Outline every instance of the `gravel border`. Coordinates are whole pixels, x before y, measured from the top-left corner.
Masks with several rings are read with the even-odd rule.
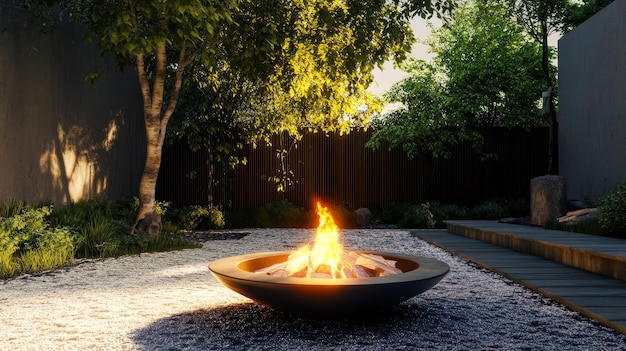
[[[314,229],[250,229],[230,233],[222,230],[220,240],[206,240],[199,249],[128,256],[112,259],[86,261],[74,266],[41,274],[19,277],[0,283],[0,349],[13,350],[418,350],[626,350],[626,337],[556,303],[545,297],[410,235],[409,231],[396,229],[342,230],[342,239],[347,249],[389,251],[433,257],[450,264],[451,272],[434,288],[389,310],[365,317],[328,320],[306,319],[271,310],[233,292],[219,284],[208,272],[207,264],[216,259],[245,253],[294,249],[313,239]]]

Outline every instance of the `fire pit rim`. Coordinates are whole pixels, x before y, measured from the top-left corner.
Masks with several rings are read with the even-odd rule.
[[[269,257],[274,257],[284,255],[289,255],[292,251],[259,252],[227,257],[214,261],[209,264],[209,269],[213,275],[218,275],[245,281],[261,281],[267,284],[292,285],[300,285],[304,286],[311,285],[322,286],[326,285],[330,286],[339,285],[345,286],[352,285],[373,285],[406,282],[418,280],[430,279],[447,274],[449,270],[449,265],[436,259],[422,256],[398,253],[364,250],[353,250],[354,252],[380,255],[389,259],[397,258],[417,263],[419,267],[399,274],[378,277],[333,279],[329,278],[280,277],[248,271],[240,268],[241,264],[248,261]]]

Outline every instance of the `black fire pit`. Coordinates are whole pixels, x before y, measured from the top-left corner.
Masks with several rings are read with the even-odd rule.
[[[291,313],[316,316],[341,316],[366,313],[386,308],[400,303],[422,293],[437,284],[449,272],[449,266],[445,263],[431,258],[394,253],[364,251],[358,253],[368,253],[382,256],[389,260],[397,261],[396,265],[403,273],[379,277],[334,279],[324,278],[312,278],[278,277],[254,272],[258,270],[286,260],[291,252],[268,252],[229,257],[212,262],[209,266],[211,273],[225,286],[257,302],[275,309]]]

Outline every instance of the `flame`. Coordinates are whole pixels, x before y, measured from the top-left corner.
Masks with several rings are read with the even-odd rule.
[[[335,278],[359,278],[383,276],[393,274],[399,274],[403,271],[396,267],[396,261],[387,259],[381,255],[369,253],[360,253],[352,251],[345,251],[339,241],[339,230],[327,208],[317,202],[317,211],[320,221],[314,242],[304,246],[290,254],[287,260],[255,271],[254,273],[267,274],[279,277]]]
[[[333,218],[327,208],[322,206],[318,201],[317,206],[317,213],[320,220],[315,239],[312,244],[306,245],[296,251],[289,256],[288,264],[285,269],[292,274],[299,272],[306,269],[306,276],[310,278],[312,273],[324,273],[329,274],[334,278],[341,278],[345,277],[340,266],[343,253],[343,246],[339,241],[339,229],[335,223]]]

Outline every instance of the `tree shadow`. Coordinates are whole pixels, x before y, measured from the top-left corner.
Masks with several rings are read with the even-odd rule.
[[[0,12],[0,22],[8,18],[7,31],[0,38],[0,117],[0,164],[4,165],[0,172],[4,185],[0,191],[0,202],[16,197],[30,202],[49,201],[58,204],[102,196],[113,198],[128,197],[136,192],[145,156],[145,143],[141,97],[135,74],[130,71],[121,73],[116,71],[114,59],[101,55],[97,47],[85,40],[83,27],[61,21],[52,33],[42,34],[38,25],[32,24],[32,15],[16,7],[6,6],[9,15]],[[86,79],[96,69],[101,77],[95,85]]]
[[[283,313],[255,303],[245,303],[198,310],[170,316],[159,320],[148,326],[135,332],[131,338],[140,350],[234,350],[245,349],[266,350],[287,349],[291,350],[332,349],[385,349],[410,348],[422,343],[425,335],[433,336],[449,328],[445,326],[447,319],[441,320],[434,309],[413,303],[404,303],[388,309],[359,316],[330,319],[307,318]],[[430,341],[434,342],[439,338],[435,337]]]

